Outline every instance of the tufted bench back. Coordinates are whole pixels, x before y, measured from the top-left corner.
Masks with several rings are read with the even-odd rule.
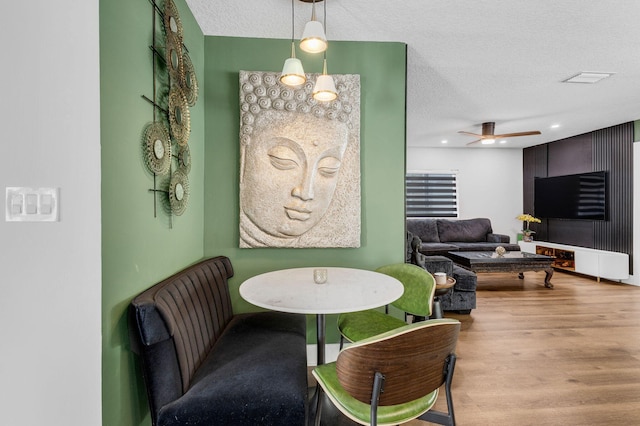
[[[189,387],[193,374],[200,365],[233,316],[232,307],[228,289],[228,278],[233,277],[233,270],[230,260],[222,255],[201,261],[160,282],[140,294],[132,301],[130,309],[130,323],[132,347],[141,357],[152,411],[182,395]]]

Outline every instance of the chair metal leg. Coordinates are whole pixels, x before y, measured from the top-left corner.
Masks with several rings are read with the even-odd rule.
[[[385,377],[382,373],[376,372],[374,376],[374,380],[371,400],[370,417],[370,426],[377,426],[377,411],[379,399],[379,396],[382,391],[383,386]]]
[[[420,420],[424,420],[433,423],[449,426],[455,426],[455,420],[453,402],[451,391],[451,386],[456,360],[456,354],[451,354],[447,359],[444,372],[445,376],[445,394],[447,402],[448,412],[446,413],[435,411],[428,411],[419,417]]]
[[[314,422],[314,426],[320,426],[322,410],[322,401],[323,397],[322,393],[323,393],[321,385],[317,385],[316,390],[316,398],[317,396],[316,404],[316,408]]]

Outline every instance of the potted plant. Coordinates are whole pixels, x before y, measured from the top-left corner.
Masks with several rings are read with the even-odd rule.
[[[523,241],[528,242],[533,241],[533,234],[536,232],[529,228],[529,223],[541,223],[541,220],[529,214],[524,213],[520,215],[515,218],[523,222],[523,227],[522,231],[523,235]]]

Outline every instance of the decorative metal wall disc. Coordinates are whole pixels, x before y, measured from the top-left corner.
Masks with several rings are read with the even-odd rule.
[[[176,83],[183,85],[184,77],[184,70],[182,44],[175,37],[166,37],[165,44],[165,58],[168,71],[171,79]]]
[[[179,14],[176,6],[173,0],[165,0],[164,9],[164,16],[163,18],[165,33],[167,37],[171,37],[176,38],[180,45],[181,45],[183,41],[183,28]]]
[[[159,122],[152,122],[145,127],[144,134],[143,145],[145,164],[150,171],[158,175],[163,175],[169,172],[171,164],[171,142],[169,137],[169,133],[165,125]]]
[[[181,146],[187,145],[190,134],[190,113],[186,98],[181,88],[177,85],[172,85],[169,94],[168,109],[170,129],[173,139]]]
[[[194,106],[197,100],[198,96],[198,83],[197,78],[193,64],[187,52],[183,52],[182,61],[183,68],[183,72],[182,87],[186,97],[189,106]]]
[[[178,154],[178,168],[188,175],[190,173],[192,160],[191,161],[191,157],[189,145],[183,145],[185,146],[180,146]]]
[[[187,175],[182,170],[178,169],[172,174],[169,191],[169,198],[171,210],[175,215],[179,216],[183,214],[187,206],[190,193],[189,182]]]

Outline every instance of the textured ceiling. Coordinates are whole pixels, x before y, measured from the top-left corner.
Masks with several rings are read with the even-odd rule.
[[[327,33],[329,40],[385,41],[405,42],[408,46],[407,145],[411,147],[463,147],[474,138],[458,134],[459,130],[481,133],[481,123],[493,120],[496,124],[496,134],[540,130],[542,135],[513,138],[489,148],[520,148],[543,143],[634,120],[640,119],[640,0],[601,1],[569,0],[406,0],[402,1],[374,0],[327,0]],[[186,0],[205,35],[288,39],[290,35],[291,1],[285,0]],[[596,84],[569,84],[560,82],[580,72],[614,72],[613,76]],[[296,28],[299,34],[311,14],[311,4],[296,0]],[[321,19],[323,2],[316,5]]]

